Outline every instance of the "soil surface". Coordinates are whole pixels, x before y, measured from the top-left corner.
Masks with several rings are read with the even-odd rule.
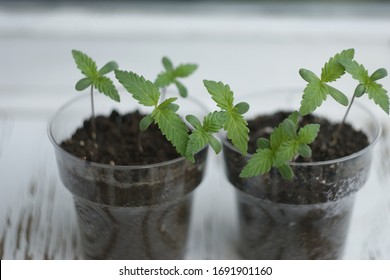
[[[70,153],[78,157],[88,161],[114,165],[121,165],[150,164],[162,162],[180,157],[169,141],[161,133],[157,126],[153,123],[146,131],[141,132],[139,128],[139,124],[144,115],[137,111],[122,115],[113,110],[110,116],[98,116],[95,118],[96,126],[96,139],[93,140],[91,134],[91,119],[85,120],[82,127],[78,128],[70,138],[61,143],[61,147]]]
[[[330,123],[328,120],[311,115],[307,115],[301,120],[300,125],[303,126],[306,124],[313,123],[320,124],[320,130],[316,139],[310,146],[312,150],[312,158],[304,158],[300,157],[295,160],[299,162],[330,160],[347,156],[357,152],[368,146],[369,143],[366,135],[360,131],[356,131],[350,124],[344,124],[334,144],[333,142],[334,136],[339,124]],[[269,139],[269,136],[273,129],[286,118],[287,118],[290,112],[277,112],[276,114],[270,115],[262,115],[252,120],[247,121],[250,132],[249,153],[254,153],[257,148],[256,142],[259,137],[263,137]]]

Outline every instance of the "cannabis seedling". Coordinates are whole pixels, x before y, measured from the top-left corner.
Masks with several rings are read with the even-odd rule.
[[[81,79],[75,85],[76,90],[81,91],[85,90],[86,88],[90,87],[91,105],[92,116],[91,121],[91,135],[92,139],[96,139],[96,133],[95,114],[94,110],[93,89],[96,88],[99,92],[104,94],[114,100],[118,102],[120,101],[120,97],[117,90],[114,85],[111,79],[104,75],[118,68],[118,64],[114,61],[107,62],[99,71],[95,61],[83,52],[76,50],[72,50],[72,54],[77,67],[86,77]]]
[[[179,94],[183,97],[187,97],[188,93],[187,88],[177,79],[184,78],[189,76],[199,67],[195,64],[190,63],[182,64],[176,67],[174,67],[170,59],[166,56],[162,58],[162,63],[166,71],[161,72],[156,79],[154,83],[159,88],[161,88],[162,96],[160,98],[165,99],[166,90],[169,85],[173,84],[177,87]]]
[[[240,177],[249,177],[254,176],[268,172],[272,167],[276,167],[284,178],[290,180],[294,177],[292,170],[288,163],[299,155],[303,157],[310,157],[311,153],[310,144],[316,139],[319,129],[319,125],[311,124],[301,127],[297,133],[299,115],[304,116],[313,112],[326,100],[329,95],[340,104],[348,107],[348,108],[338,128],[333,136],[333,143],[335,143],[339,133],[344,124],[354,99],[360,97],[365,93],[389,115],[389,99],[386,90],[376,81],[388,75],[384,68],[377,69],[371,76],[365,68],[354,60],[354,49],[348,49],[341,52],[330,58],[322,69],[320,78],[310,71],[302,68],[299,72],[302,78],[308,83],[304,90],[299,113],[295,112],[280,124],[271,134],[270,139],[258,139],[258,148],[255,153],[241,172]],[[359,81],[350,102],[345,94],[328,84],[337,80],[347,72],[352,75],[353,78]]]
[[[204,81],[204,84],[211,95],[213,99],[221,110],[208,113],[204,118],[202,123],[197,117],[188,114],[185,118],[193,128],[191,132],[185,121],[178,115],[179,105],[175,103],[176,97],[166,98],[162,97],[163,94],[159,91],[159,87],[168,86],[168,82],[162,83],[163,76],[169,76],[172,82],[177,77],[187,76],[195,70],[196,66],[180,66],[176,68],[171,67],[171,63],[165,58],[163,62],[168,72],[176,72],[176,76],[172,74],[160,74],[155,83],[154,83],[135,73],[130,71],[115,70],[115,75],[117,79],[139,104],[153,108],[152,112],[144,117],[140,123],[140,130],[145,130],[154,122],[158,127],[162,133],[172,144],[180,155],[193,162],[195,154],[208,144],[213,148],[216,153],[221,152],[221,143],[212,135],[223,128],[228,132],[228,136],[240,151],[246,154],[249,131],[246,126],[247,124],[242,115],[249,108],[248,104],[240,103],[236,105],[233,104],[234,100],[233,93],[228,86],[220,82],[208,81]]]

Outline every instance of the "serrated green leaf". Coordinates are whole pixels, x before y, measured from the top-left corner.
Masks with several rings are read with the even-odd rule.
[[[177,77],[182,78],[187,77],[192,74],[196,70],[198,66],[195,64],[181,64],[173,70],[173,73],[175,77]]]
[[[365,84],[369,82],[370,80],[370,76],[369,78],[368,72],[364,67],[364,66],[357,63],[356,61],[352,60],[347,60],[344,59],[340,60],[340,62],[345,68],[346,72],[347,72],[352,75],[353,78],[357,80],[361,83]]]
[[[359,98],[360,97],[366,92],[366,88],[364,84],[359,84],[356,88],[354,92],[354,95]]]
[[[299,121],[299,113],[296,111],[292,112],[288,117],[288,119],[292,121],[295,127],[297,128]]]
[[[375,81],[383,78],[387,76],[387,72],[386,69],[382,68],[378,69],[370,76],[371,81]]]
[[[114,61],[111,61],[107,63],[98,71],[99,75],[104,75],[108,73],[113,71],[118,68],[118,64]]]
[[[324,66],[322,69],[321,76],[321,81],[324,82],[332,82],[336,80],[342,76],[345,72],[345,68],[341,63],[340,65],[340,60],[352,60],[354,56],[354,50],[352,49],[347,49],[349,50],[344,50],[340,53],[337,54],[329,59],[329,60]]]
[[[84,78],[80,80],[76,83],[75,88],[78,91],[82,91],[86,89],[87,88],[92,85],[92,80],[91,82],[90,78]]]
[[[143,131],[147,130],[147,128],[151,125],[153,121],[153,117],[150,115],[146,115],[146,116],[142,118],[139,124],[140,130]]]
[[[255,176],[269,172],[273,164],[273,153],[271,150],[267,149],[258,149],[255,154],[252,155],[252,156],[242,170],[239,176],[242,178],[252,177]]]
[[[158,105],[158,108],[161,109],[166,109],[176,101],[178,99],[175,97],[170,97],[172,98],[168,98]],[[170,108],[169,109],[170,111]]]
[[[211,133],[215,133],[222,129],[227,118],[227,116],[225,112],[219,111],[215,111],[206,115],[203,121],[203,126],[204,130]]]
[[[213,100],[216,102],[217,106],[224,110],[230,110],[233,108],[233,104],[234,100],[233,93],[230,89],[229,85],[226,85],[221,82],[219,82],[204,80],[203,83],[207,90],[211,95]]]
[[[290,166],[286,163],[278,167],[277,168],[279,172],[282,176],[284,179],[288,180],[292,180],[294,178],[294,174],[293,171]]]
[[[282,129],[283,133],[284,133],[290,138],[295,138],[296,136],[296,132],[297,128],[293,121],[287,118],[280,124],[280,128]]]
[[[315,109],[321,105],[323,101],[325,101],[327,97],[327,92],[326,86],[319,82],[312,82],[314,83],[309,83],[304,90],[304,93],[301,102],[300,110],[299,111],[302,116],[306,115],[313,112]]]
[[[155,122],[158,126],[163,135],[169,140],[176,149],[178,153],[184,156],[186,155],[186,151],[188,139],[188,128],[180,117],[173,111],[166,108],[161,110],[158,106],[153,110],[152,116]]]
[[[115,101],[119,102],[120,101],[120,97],[117,90],[114,85],[111,79],[110,79],[106,77],[102,76],[97,78],[96,79],[93,83],[96,89],[100,92],[104,94],[109,97]]]
[[[298,154],[303,157],[311,157],[312,151],[310,147],[306,144],[300,144],[298,147]]]
[[[282,143],[279,148],[275,153],[274,166],[278,167],[289,161],[290,161],[294,158],[298,151],[298,143],[292,140],[289,140]]]
[[[163,72],[158,75],[154,83],[156,87],[161,88],[167,87],[168,86],[173,83],[174,83],[175,79],[175,78],[172,73],[173,72],[167,71],[169,72]]]
[[[299,73],[302,78],[309,83],[312,82],[318,82],[320,79],[311,71],[303,68],[299,70]]]
[[[219,154],[221,152],[222,148],[222,146],[220,142],[213,136],[209,134],[208,135],[208,142],[212,148],[215,152],[217,154]]]
[[[227,131],[227,136],[232,142],[235,147],[244,155],[248,154],[247,153],[249,137],[249,130],[247,126],[247,122],[242,115],[239,114],[236,110],[232,110],[227,112],[227,118],[223,128]]]
[[[193,162],[193,156],[198,152],[204,148],[208,143],[208,137],[206,133],[203,132],[205,131],[199,130],[195,130],[190,134],[186,149],[186,157],[192,160]]]
[[[368,94],[369,99],[373,100],[375,104],[379,105],[388,115],[389,113],[389,98],[387,94],[387,92],[383,87],[383,86],[375,82],[373,82],[366,85],[366,91]]]
[[[202,125],[200,121],[196,116],[192,115],[187,115],[186,118],[187,121],[196,129],[202,128]]]
[[[175,83],[176,86],[178,90],[181,97],[187,97],[188,93],[186,88],[183,84],[176,80]]]
[[[258,139],[257,140],[257,147],[261,149],[269,149],[271,148],[270,141],[268,139],[264,138],[260,138]]]
[[[299,144],[310,144],[314,141],[318,134],[320,127],[320,125],[318,124],[308,124],[303,127],[299,129],[297,140]]]
[[[330,95],[340,104],[346,106],[349,104],[349,100],[348,100],[347,96],[340,91],[333,87],[328,85],[326,85],[327,90]]]
[[[273,131],[270,136],[270,142],[271,150],[276,151],[277,151],[282,143],[288,139],[288,136],[286,135],[281,127],[281,124],[279,124],[279,126],[273,130]]]
[[[248,112],[248,111],[250,107],[248,103],[244,102],[241,102],[237,104],[233,107],[236,108],[238,113],[242,115]]]
[[[93,78],[94,78],[98,76],[98,72],[96,64],[94,60],[84,53],[80,51],[76,50],[72,50],[72,55],[77,66],[80,71],[85,75],[93,80]]]
[[[117,79],[124,87],[128,92],[132,94],[133,98],[137,100],[141,104],[147,106],[157,106],[160,97],[160,93],[158,89],[151,81],[145,80],[145,78],[136,74],[136,73],[118,70],[115,70],[115,75]]]
[[[164,67],[167,71],[172,71],[173,69],[173,65],[171,61],[168,57],[164,56],[162,59],[162,63]]]

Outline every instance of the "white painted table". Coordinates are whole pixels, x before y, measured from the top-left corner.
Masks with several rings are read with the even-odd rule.
[[[358,60],[363,62],[371,71],[380,66],[390,69],[390,28],[390,5],[344,7],[329,17],[331,6],[298,6],[280,7],[271,5],[253,6],[227,6],[194,4],[190,6],[166,6],[149,7],[142,5],[90,9],[71,6],[52,8],[11,8],[0,4],[0,259],[69,259],[80,258],[79,239],[71,195],[61,184],[58,177],[53,150],[46,134],[47,121],[59,106],[76,95],[73,88],[80,75],[73,62],[70,51],[76,49],[85,51],[101,64],[112,59],[118,60],[121,69],[131,69],[152,80],[162,68],[160,58],[167,54],[175,62],[197,62],[201,68],[186,82],[191,93],[207,103],[208,97],[200,81],[204,78],[228,82],[238,98],[247,93],[274,88],[291,87],[303,89],[304,85],[298,74],[298,68],[320,69],[327,58],[342,49],[355,47]],[[204,259],[226,259],[238,257],[234,248],[237,237],[237,224],[233,191],[224,177],[221,157],[211,156],[207,176],[197,192],[187,258]],[[345,259],[390,259],[390,138],[377,145],[374,164],[368,185],[359,193],[350,230]],[[377,115],[390,132],[390,121],[382,114]],[[390,88],[390,79],[384,81],[385,87]],[[344,88],[352,89],[352,80]]]

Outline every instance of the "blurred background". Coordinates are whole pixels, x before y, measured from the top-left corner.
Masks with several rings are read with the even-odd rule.
[[[78,238],[70,195],[59,182],[52,149],[47,138],[46,127],[49,118],[63,103],[79,94],[73,88],[81,76],[72,59],[71,50],[78,49],[92,56],[100,66],[108,60],[117,60],[121,69],[134,71],[152,80],[162,70],[161,59],[166,54],[174,63],[191,62],[199,64],[199,70],[186,82],[190,94],[207,103],[208,97],[201,81],[205,79],[219,80],[229,84],[239,100],[244,94],[278,88],[295,88],[302,91],[305,84],[297,72],[302,67],[319,71],[329,57],[346,48],[355,48],[357,60],[362,62],[371,72],[380,67],[390,69],[390,1],[361,0],[327,1],[323,0],[291,1],[89,1],[34,1],[0,0],[0,257],[5,259],[52,258],[58,259],[77,258],[79,253],[76,246]],[[377,149],[376,163],[370,181],[360,194],[354,214],[345,259],[390,259],[390,227],[389,152],[390,140],[384,137]],[[220,172],[209,172],[205,183],[199,191],[195,206],[198,210],[191,235],[189,258],[237,258],[235,251],[230,244],[236,239],[236,220],[233,196],[225,180],[214,176],[223,173],[219,156],[214,158],[214,168],[221,168]],[[387,138],[390,124],[386,116],[379,112],[378,117],[382,123]],[[347,81],[340,87],[347,92],[354,90],[353,81]],[[390,78],[382,80],[385,88],[390,88]]]

